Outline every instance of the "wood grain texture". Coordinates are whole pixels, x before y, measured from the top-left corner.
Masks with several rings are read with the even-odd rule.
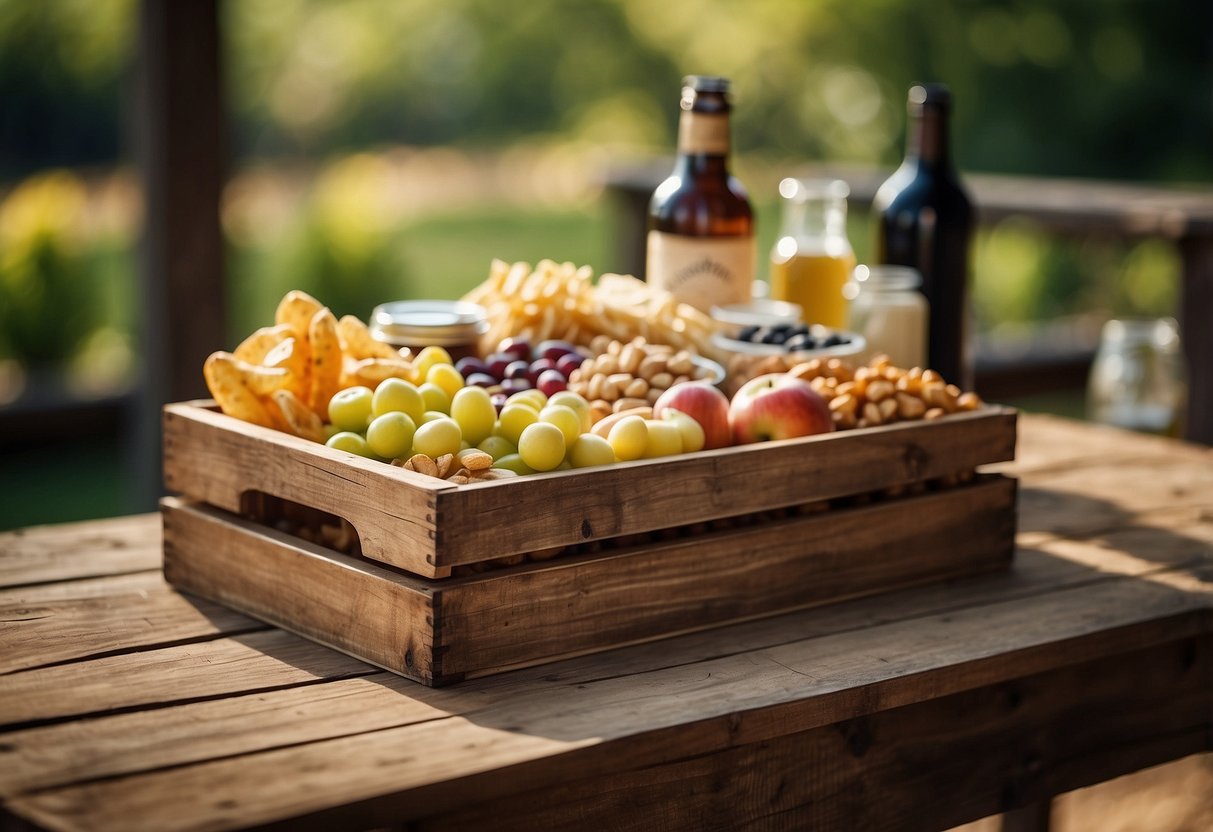
[[[500,830],[576,828],[593,829],[944,829],[1170,759],[1211,748],[1208,678],[1213,640],[1187,639],[1158,648],[1102,659],[777,738],[665,764],[581,780],[552,789],[515,795],[414,824],[417,831],[489,827]],[[1151,680],[1147,686],[1123,671],[1126,663]]]
[[[363,663],[280,631],[268,631],[172,647],[110,656],[86,662],[39,668],[0,676],[0,725],[18,725],[224,695],[233,693],[367,674],[372,669]]]
[[[1014,540],[1015,481],[995,477],[966,488],[699,535],[675,542],[650,543],[607,554],[525,566],[465,579],[428,582],[332,552],[194,504],[165,500],[165,575],[170,582],[419,681],[444,684],[530,664],[929,581],[1005,567],[1010,562]]]
[[[6,646],[0,656],[0,674],[122,651],[210,638],[222,633],[247,632],[264,629],[264,625],[237,612],[207,601],[192,601],[167,587],[162,580],[153,589],[137,586],[101,595],[59,599],[28,598],[5,604],[4,593],[0,593],[0,639]],[[109,579],[110,588],[115,588],[115,580]]]
[[[248,492],[260,492],[287,499],[343,517],[356,527],[364,555],[425,575],[439,574],[434,559],[436,528],[436,495],[454,485],[335,450],[285,433],[245,423],[196,404],[167,405],[164,412],[164,468],[166,489],[238,514],[242,495]]]
[[[159,569],[161,556],[160,528],[155,515],[136,516],[26,529],[0,533],[0,588]]]
[[[884,597],[879,604],[859,600],[676,638],[438,690],[427,689],[385,673],[318,685],[234,696],[230,698],[67,722],[3,734],[0,738],[0,795],[262,751],[356,733],[371,726],[396,727],[410,720],[475,714],[509,699],[532,695],[540,686],[558,700],[563,689],[639,677],[669,667],[691,667],[723,656],[748,654],[796,641],[823,640],[845,632],[979,608],[994,601],[1010,603],[1067,587],[1073,589],[1115,579],[1121,569],[1136,577],[1166,578],[1167,569],[1200,563],[1201,550],[1194,551],[1190,538],[1213,535],[1213,517],[1200,534],[1178,520],[1139,543],[1150,546],[1155,559],[1126,562],[1117,550],[1088,541],[1053,540],[1049,546],[1066,546],[1064,555],[1031,550],[1018,553],[1013,571],[930,585]],[[287,679],[259,676],[248,681],[272,686]]]
[[[664,459],[620,464],[591,472],[563,472],[541,477],[480,484],[444,493],[438,497],[441,532],[440,562],[451,565],[481,561],[486,551],[508,554],[657,529],[834,497],[859,494],[946,475],[1014,458],[1015,412],[992,408],[933,422],[906,423],[791,440],[734,447]],[[444,522],[473,516],[477,522]],[[519,522],[527,517],[542,518],[542,522]]]
[[[94,659],[0,676],[0,708],[23,709],[18,725],[0,729],[0,826],[33,823],[58,829],[228,829],[266,823],[284,828],[353,828],[491,818],[495,829],[512,818],[585,820],[621,828],[642,820],[676,829],[689,818],[737,828],[841,827],[916,828],[1045,799],[1058,791],[1210,747],[1213,695],[1209,653],[1213,629],[1213,504],[1193,491],[1208,457],[1112,431],[1105,446],[1079,455],[1090,492],[1063,466],[1040,465],[1024,472],[1020,543],[1012,569],[783,615],[431,690],[378,671],[281,633],[264,633]],[[110,597],[120,607],[134,593],[154,590],[146,574],[24,582],[0,592],[0,603],[58,603]],[[1121,465],[1188,458],[1161,477],[1138,477],[1141,494],[1105,494],[1100,483]],[[1084,428],[1059,424],[1052,439],[1061,455],[1088,438]],[[1037,417],[1024,417],[1029,442]]]
[[[438,679],[482,675],[523,663],[619,645],[784,611],[1007,566],[1014,546],[1015,481],[1000,478],[967,488],[746,527],[663,544],[639,546],[629,553],[475,579],[441,592],[438,608],[440,663]]]
[[[592,471],[573,471],[458,487],[394,467],[344,454],[279,432],[243,423],[194,402],[165,408],[165,475],[167,488],[190,498],[238,513],[243,492],[259,491],[326,511],[350,521],[358,531],[364,555],[427,577],[444,577],[450,567],[540,549],[653,530],[822,499],[866,493],[951,474],[1014,458],[1016,413],[1010,409],[991,407],[930,422],[909,423],[620,464]]]
[[[434,630],[438,625],[433,600],[435,582],[383,569],[368,560],[345,556],[196,504],[166,498],[162,504],[165,532],[165,578],[185,590],[243,610],[252,615],[401,674],[427,680],[432,678]]]
[[[0,795],[8,796],[72,783],[140,772],[379,730],[445,717],[448,712],[416,697],[417,685],[383,672],[369,676],[262,692],[84,720],[72,721],[4,733],[0,748]]]
[[[383,823],[465,808],[470,793],[488,799],[720,752],[733,747],[772,742],[794,733],[1087,662],[1209,635],[1207,599],[1151,582],[1115,578],[1090,586],[837,634],[645,673],[565,684],[542,683],[533,677],[525,687],[462,716],[37,793],[10,802],[23,816],[54,817],[67,828],[169,829],[294,821],[308,817],[321,822],[339,807],[348,823]],[[458,689],[426,692],[431,704],[441,709],[446,696],[469,696]],[[1118,661],[1117,666],[1139,686],[1135,667]],[[293,776],[266,778],[263,773],[283,771]]]

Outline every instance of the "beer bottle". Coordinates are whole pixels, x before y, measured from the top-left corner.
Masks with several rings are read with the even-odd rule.
[[[908,98],[909,121],[904,162],[877,191],[872,208],[876,221],[875,263],[913,267],[922,274],[922,291],[929,303],[928,364],[950,382],[971,390],[972,368],[967,339],[967,271],[973,227],[973,208],[955,171],[949,150],[948,121],[951,104],[950,92],[944,85],[928,84],[911,87]]]
[[[729,123],[731,104],[728,79],[709,76],[689,76],[683,79],[677,158],[673,172],[654,192],[649,209],[646,262],[646,279],[654,285],[669,291],[678,299],[707,312],[712,306],[744,302],[751,298],[756,256],[752,209],[743,186],[729,171],[730,134]]]

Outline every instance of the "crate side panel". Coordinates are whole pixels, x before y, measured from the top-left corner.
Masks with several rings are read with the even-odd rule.
[[[609,467],[488,483],[441,494],[441,530],[437,565],[450,566],[528,551],[668,527],[824,499],[873,492],[1013,459],[1016,434],[1014,410],[993,407],[932,422],[906,423],[795,440],[757,444]]]
[[[429,683],[432,675],[433,641],[432,594],[423,580],[399,575],[365,562],[298,541],[211,508],[167,497],[161,504],[164,527],[164,569],[166,580],[176,587],[223,604],[408,677]]]
[[[1016,482],[993,475],[970,487],[732,530],[707,537],[647,547],[606,558],[484,578],[444,592],[439,649],[444,674],[479,675],[499,669],[574,654],[936,580],[1007,567],[1014,550]]]
[[[188,405],[169,405],[164,413],[164,472],[166,489],[235,513],[241,510],[241,496],[248,492],[260,492],[322,510],[347,520],[357,529],[363,555],[426,576],[434,576],[445,572],[434,565],[437,531],[436,495],[454,486],[380,463],[345,455],[312,442],[242,422],[204,408]]]

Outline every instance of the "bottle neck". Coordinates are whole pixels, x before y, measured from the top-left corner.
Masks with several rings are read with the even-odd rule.
[[[950,169],[952,164],[948,131],[948,120],[946,112],[936,107],[924,107],[912,117],[911,127],[907,135],[906,158],[912,159],[929,168],[944,170]]]
[[[727,112],[702,112],[694,110],[684,110],[680,116],[678,142],[677,149],[680,162],[688,159],[696,169],[706,170],[716,167],[727,170],[727,158],[730,151],[730,136],[729,117]]]

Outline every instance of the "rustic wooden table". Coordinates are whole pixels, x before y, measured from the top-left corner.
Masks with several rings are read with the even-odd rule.
[[[223,608],[179,595],[161,580],[159,525],[154,515],[0,534],[0,827],[107,830],[225,829],[260,825],[418,828],[943,828],[995,813],[1038,805],[1057,793],[1213,747],[1213,450],[1026,415],[1014,472],[1022,476],[1019,546],[1012,571],[825,607],[437,689],[425,688]]]

